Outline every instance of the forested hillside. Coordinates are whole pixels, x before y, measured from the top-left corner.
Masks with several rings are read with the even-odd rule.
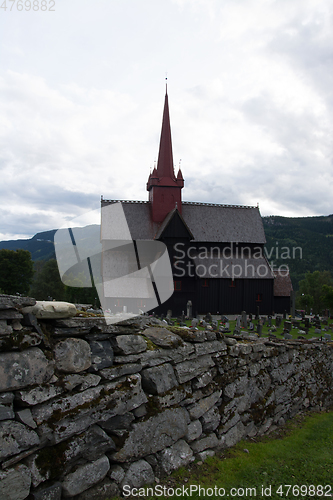
[[[288,265],[290,270],[294,289],[297,290],[299,281],[305,277],[306,272],[323,271],[330,271],[333,277],[333,215],[325,216],[292,218],[277,216],[262,217],[267,241],[266,248],[266,255],[270,263],[273,262],[274,268],[283,265]],[[30,251],[34,261],[46,261],[55,258],[53,239],[56,229],[36,234],[32,239],[6,241],[0,242],[0,249],[8,249],[12,250],[23,249]]]
[[[25,239],[4,241],[0,242],[0,249],[15,250],[21,249],[28,250],[31,254],[32,260],[35,261],[45,260],[46,261],[55,258],[54,243],[54,235],[57,230],[51,230],[39,233],[38,233],[30,239]]]
[[[270,263],[273,259],[275,265],[279,266],[285,264],[289,266],[294,289],[298,290],[298,282],[305,277],[306,272],[323,271],[330,271],[333,277],[333,215],[313,217],[292,218],[276,216],[263,217],[263,220],[267,243],[266,246],[267,256],[271,254]],[[286,247],[289,249],[290,258],[280,258],[288,254]]]

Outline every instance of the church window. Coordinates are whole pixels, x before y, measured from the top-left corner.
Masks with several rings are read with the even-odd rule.
[[[181,291],[181,282],[179,279],[178,281],[174,281],[174,290],[177,291]]]

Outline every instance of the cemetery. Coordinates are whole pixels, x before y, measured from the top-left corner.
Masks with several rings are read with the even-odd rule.
[[[297,339],[300,330],[308,328],[297,318],[265,318],[251,318],[244,311],[236,317],[216,317],[208,313],[203,317],[190,319],[185,316],[172,319],[172,311],[164,318],[144,315],[107,326],[103,317],[77,309],[73,304],[51,302],[46,305],[28,297],[0,295],[0,498],[11,500],[33,499],[38,500],[72,498],[79,500],[105,499],[122,493],[125,485],[137,487],[158,482],[178,468],[206,458],[232,446],[244,438],[262,436],[282,426],[292,417],[305,410],[329,408],[333,402],[333,344],[328,336],[333,324],[325,318],[313,318],[306,334]]]

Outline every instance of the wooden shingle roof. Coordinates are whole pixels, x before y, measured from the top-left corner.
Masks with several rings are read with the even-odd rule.
[[[264,244],[266,241],[261,216],[258,208],[254,207],[223,205],[183,202],[182,205],[182,215],[188,226],[191,230],[196,241],[209,242],[231,242]]]
[[[241,243],[264,244],[266,241],[261,216],[258,208],[254,207],[210,204],[202,203],[182,202],[182,217],[193,236],[195,241],[202,242],[236,242]],[[159,228],[165,226],[164,221],[161,223],[151,222],[150,202],[128,201],[121,201],[129,228],[133,239],[156,239],[161,232]],[[114,203],[119,202],[119,200],[102,200],[102,207]]]

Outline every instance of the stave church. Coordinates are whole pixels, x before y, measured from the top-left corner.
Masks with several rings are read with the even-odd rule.
[[[184,180],[181,170],[175,174],[174,168],[168,98],[166,90],[157,165],[149,175],[147,185],[148,201],[101,200],[102,208],[121,202],[131,236],[134,242],[154,240],[162,242],[166,245],[171,263],[173,279],[173,292],[169,298],[154,309],[156,313],[161,314],[171,310],[173,315],[179,315],[187,311],[187,304],[191,301],[193,314],[238,314],[243,310],[249,313],[271,314],[288,305],[290,286],[281,286],[281,279],[286,284],[289,279],[279,278],[279,286],[275,286],[275,276],[264,254],[265,235],[259,208],[255,206],[243,206],[183,201],[182,194]],[[118,298],[115,306],[120,310],[123,302]],[[278,289],[279,301],[275,300],[274,295]]]

